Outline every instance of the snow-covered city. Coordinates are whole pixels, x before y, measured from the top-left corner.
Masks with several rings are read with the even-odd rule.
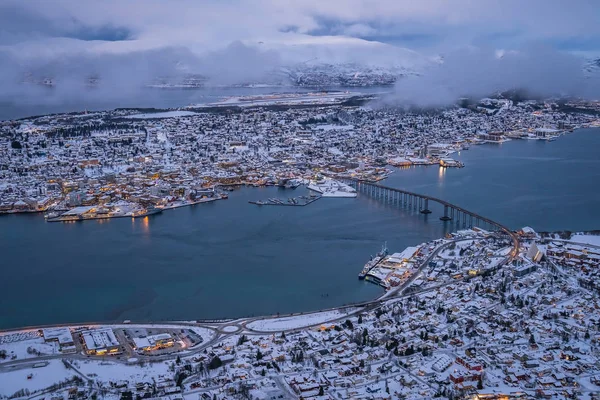
[[[372,96],[316,93],[312,95],[264,96],[228,99],[207,106],[193,105],[181,110],[146,112],[131,110],[98,111],[44,116],[2,122],[0,128],[0,213],[45,212],[48,220],[67,221],[71,220],[144,216],[172,208],[227,198],[226,187],[232,185],[285,185],[291,180],[309,183],[322,177],[380,181],[393,171],[389,168],[434,164],[446,168],[465,166],[451,157],[453,153],[483,143],[501,143],[511,140],[536,140],[553,141],[577,128],[599,125],[596,114],[581,112],[600,109],[599,103],[579,101],[521,101],[510,99],[485,99],[479,102],[449,108],[441,112],[412,112],[372,106],[378,100]]]
[[[595,1],[440,0],[1,0],[0,13],[0,400],[347,400],[467,400],[600,399],[600,9]]]
[[[387,282],[406,275],[406,279],[373,301],[319,312],[232,320],[166,322],[159,324],[139,324],[128,321],[118,325],[66,325],[4,332],[0,337],[0,395],[6,398],[72,399],[76,398],[251,399],[309,398],[314,399],[468,398],[485,399],[526,398],[575,398],[600,392],[598,288],[590,277],[600,266],[600,237],[577,233],[569,238],[561,233],[537,233],[527,226],[515,233],[520,247],[515,255],[510,237],[476,228],[461,231],[389,256]]]

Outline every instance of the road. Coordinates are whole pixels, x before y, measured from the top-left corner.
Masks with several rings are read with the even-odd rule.
[[[366,302],[322,310],[312,313],[292,314],[220,321],[162,322],[158,325],[167,327],[171,329],[197,327],[208,329],[213,332],[209,340],[205,340],[194,348],[190,348],[184,353],[187,358],[201,352],[234,335],[271,335],[283,332],[290,332],[308,329],[327,323],[334,323],[362,313],[367,313],[402,298],[434,290],[453,283],[452,281],[409,293],[404,293],[439,254],[442,251],[457,242],[470,239],[461,238],[448,241],[439,246],[421,263],[419,267],[403,284],[384,293],[376,299]],[[343,309],[344,308],[354,308],[340,317],[301,327],[281,330],[276,332],[256,330],[248,327],[250,323],[255,321],[307,315],[316,313]],[[408,192],[375,184],[369,184],[377,187],[406,193],[431,200],[477,218],[497,227],[512,238],[513,248],[503,261],[498,264],[495,269],[502,267],[518,257],[520,243],[517,235],[501,224],[439,199]],[[127,358],[134,358],[138,361],[161,361],[172,360],[177,357],[178,353],[153,356],[135,353],[120,330],[126,326],[120,324],[107,324],[96,322],[73,325],[69,324],[52,325],[74,328],[85,326],[94,326],[101,325],[114,327],[120,340],[125,348],[125,359],[114,357],[110,360],[127,364]],[[0,372],[26,367],[38,362],[59,359],[63,359],[68,361],[77,360],[104,359],[80,354],[60,354],[46,355],[30,359],[13,360],[5,363],[0,363]],[[282,378],[275,376],[276,385],[291,398],[296,398]],[[129,324],[125,327],[149,327],[156,325],[152,323],[144,324]],[[39,326],[26,328],[35,330],[45,328],[50,326]],[[5,333],[23,331],[23,329],[4,330]],[[406,371],[418,381],[427,385],[424,381]],[[75,372],[89,379],[78,371]],[[207,389],[198,389],[199,392]]]
[[[363,313],[371,312],[389,303],[393,303],[399,299],[431,291],[453,283],[452,281],[408,293],[406,291],[435,257],[442,251],[454,243],[470,239],[460,238],[445,242],[432,251],[420,265],[416,272],[400,286],[384,293],[379,297],[371,301],[341,307],[337,307],[321,310],[314,313],[338,310],[345,308],[355,308],[352,312],[347,313],[340,317],[300,327],[275,331],[263,331],[249,328],[248,324],[255,321],[315,314],[313,313],[291,314],[275,316],[247,318],[206,323],[194,322],[179,322],[173,323],[163,322],[159,325],[168,326],[173,329],[180,328],[199,327],[212,330],[214,333],[209,340],[205,340],[195,348],[191,348],[185,353],[186,357],[192,356],[233,335],[271,335],[283,332],[294,332],[320,326],[325,323],[335,323]],[[18,367],[23,364],[27,365],[34,362],[47,361],[58,359],[75,360],[88,360],[100,358],[79,354],[51,354],[29,359],[12,360],[4,363],[0,363],[0,371],[8,371]],[[145,361],[162,361],[174,359],[178,354],[167,354],[156,356],[152,356],[135,353],[131,347],[125,344],[126,357],[112,357],[111,361],[127,364],[127,358],[135,358],[136,362]],[[151,326],[155,324],[119,324],[114,326],[118,333],[121,328],[144,327]],[[98,323],[77,324],[76,326],[92,326],[99,325]],[[512,251],[501,265],[513,259]],[[57,326],[74,327],[71,323]],[[126,340],[121,334],[119,340]]]

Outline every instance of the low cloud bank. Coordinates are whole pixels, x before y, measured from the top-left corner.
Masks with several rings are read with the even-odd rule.
[[[235,42],[223,49],[198,55],[184,47],[175,47],[119,53],[111,52],[72,51],[48,56],[43,53],[28,52],[27,54],[18,54],[11,50],[0,50],[0,101],[15,104],[56,104],[81,100],[106,101],[117,100],[121,98],[130,100],[138,96],[146,96],[148,91],[143,89],[149,84],[158,82],[163,78],[170,82],[180,82],[187,76],[196,74],[205,76],[210,84],[232,84],[259,81],[267,77],[272,70],[280,65],[279,53],[272,51],[262,51],[255,47],[245,45],[240,42]],[[52,86],[40,84],[45,81]]]
[[[399,80],[394,89],[394,93],[383,100],[387,104],[426,107],[446,106],[453,103],[462,97],[482,98],[497,93],[510,90],[523,90],[532,95],[543,97],[568,95],[595,98],[600,95],[600,87],[597,79],[589,79],[584,76],[583,60],[575,56],[539,46],[532,46],[515,51],[501,52],[495,50],[470,48],[458,50],[445,55],[440,64],[425,71],[422,76],[404,78]]]

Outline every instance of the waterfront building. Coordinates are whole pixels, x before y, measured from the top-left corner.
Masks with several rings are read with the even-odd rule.
[[[120,352],[120,344],[111,328],[102,328],[100,329],[94,329],[81,332],[81,337],[85,352],[90,355],[97,355],[116,354]]]
[[[162,334],[151,335],[144,337],[138,337],[133,339],[135,345],[135,349],[147,352],[152,351],[159,349],[171,347],[175,344],[174,338],[170,334],[166,333],[160,333]]]
[[[42,333],[45,342],[57,342],[62,353],[66,353],[75,352],[75,347],[72,335],[69,328],[65,327],[57,327],[55,328],[48,328],[42,329]]]

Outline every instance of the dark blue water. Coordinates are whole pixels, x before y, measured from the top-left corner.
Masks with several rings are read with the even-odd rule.
[[[459,169],[441,169],[437,167],[415,167],[398,171],[385,181],[386,185],[404,188],[444,199],[500,222],[512,229],[530,226],[539,231],[568,230],[575,231],[600,229],[600,129],[582,129],[551,142],[542,141],[515,140],[501,144],[489,144],[472,147],[468,150],[453,154],[452,157],[463,161],[467,167]]]
[[[298,93],[313,92],[317,90],[329,90],[334,91],[347,90],[351,92],[370,93],[384,92],[391,89],[384,87],[349,88],[334,87],[330,88],[274,87],[247,87],[243,88],[227,87],[217,87],[213,88],[183,89],[167,89],[145,88],[130,94],[120,93],[110,97],[103,97],[92,90],[88,92],[78,93],[81,97],[74,100],[66,98],[51,88],[38,88],[37,96],[31,96],[16,99],[11,102],[0,102],[0,120],[6,120],[57,113],[63,113],[80,111],[107,110],[118,108],[170,108],[183,107],[192,104],[200,104],[214,102],[226,97],[259,95],[273,93]]]
[[[306,207],[255,206],[246,202],[278,196],[284,198],[302,193],[303,189],[292,190],[243,188],[231,193],[228,200],[168,211],[144,220],[119,219],[78,223],[46,223],[41,216],[5,216],[0,218],[0,250],[3,254],[3,280],[5,284],[0,294],[0,326],[4,327],[72,321],[118,320],[126,319],[147,320],[213,318],[311,310],[370,299],[381,293],[377,286],[358,281],[357,274],[371,254],[375,254],[386,240],[391,250],[401,250],[410,245],[438,237],[444,233],[442,223],[423,224],[421,216],[390,208],[368,198],[352,199],[322,199]]]
[[[229,317],[314,310],[373,298],[380,293],[380,288],[357,279],[357,273],[386,240],[391,251],[400,251],[409,246],[440,237],[447,229],[439,219],[442,210],[434,207],[432,215],[424,216],[379,203],[362,195],[355,199],[322,199],[306,207],[253,206],[248,201],[302,194],[303,188],[292,191],[273,188],[244,188],[231,193],[228,200],[170,211],[141,220],[121,219],[75,223],[46,223],[40,215],[0,216],[0,251],[2,255],[2,289],[0,293],[0,328],[64,322],[134,320],[170,320]],[[474,146],[456,156],[466,163],[466,168],[441,170],[437,167],[419,167],[400,170],[383,183],[443,198],[497,220],[513,228],[529,225],[538,230],[587,230],[600,228],[600,156],[600,130],[580,130],[551,143],[518,141],[495,145]]]

